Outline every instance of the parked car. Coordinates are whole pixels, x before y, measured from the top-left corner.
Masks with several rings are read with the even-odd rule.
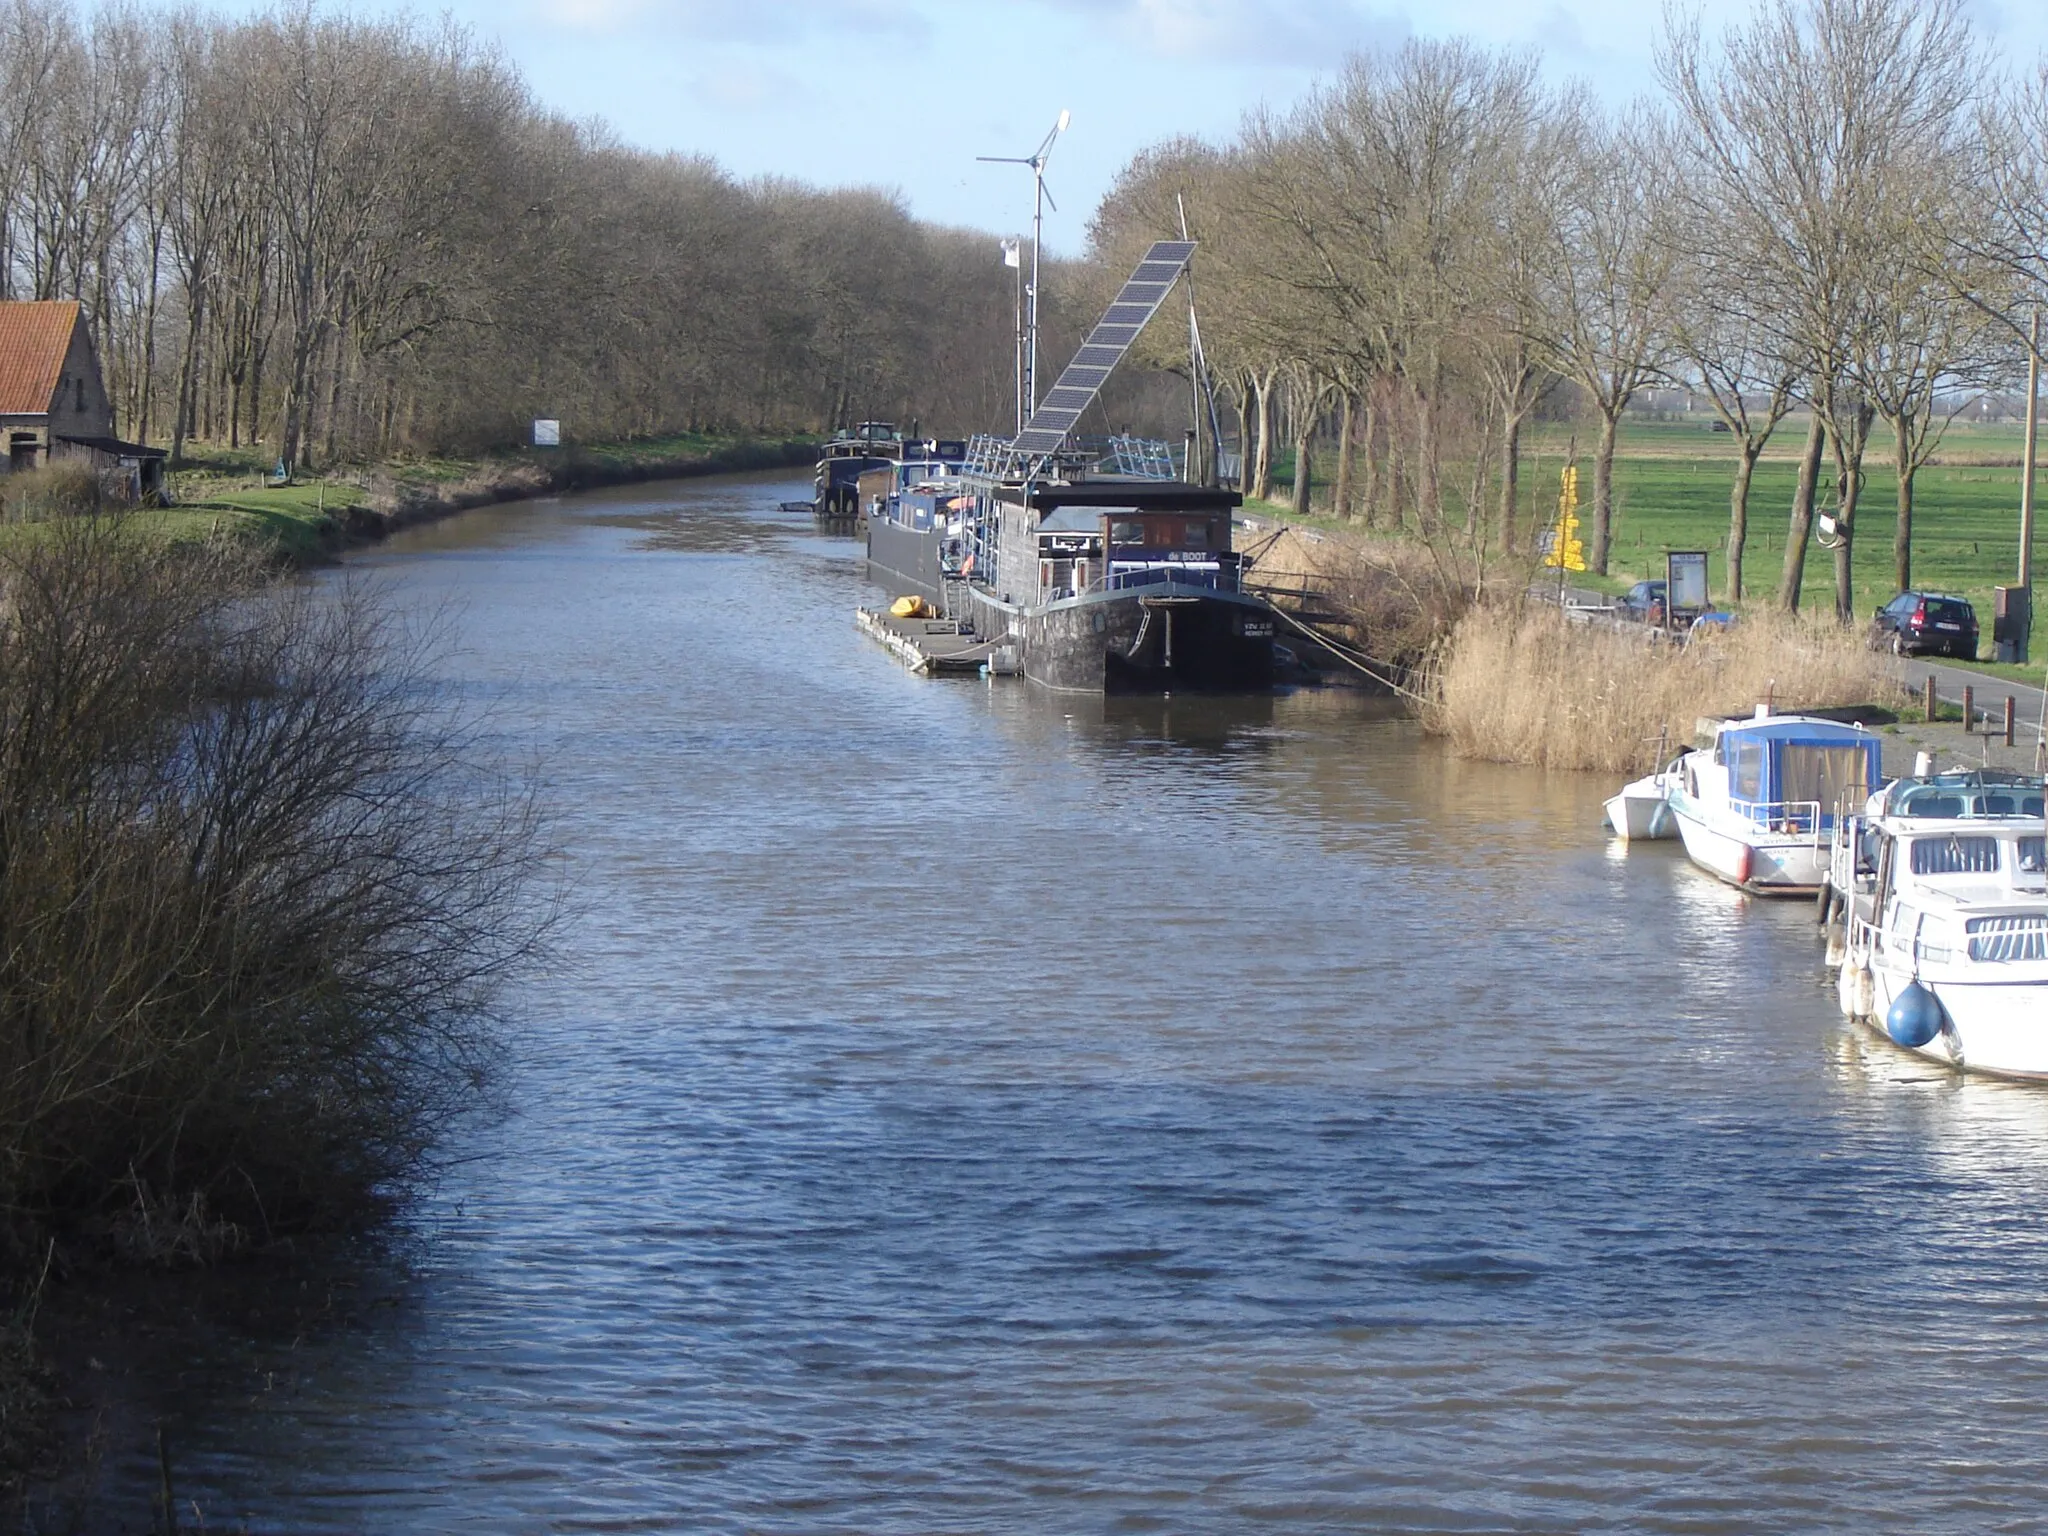
[[[1665,618],[1666,583],[1663,579],[1638,581],[1617,602],[1617,617],[1643,623],[1662,624]]]
[[[1937,593],[1905,591],[1875,612],[1868,640],[1873,649],[1890,649],[1897,655],[1936,653],[1964,659],[1977,658],[1980,628],[1972,605],[1963,598]]]

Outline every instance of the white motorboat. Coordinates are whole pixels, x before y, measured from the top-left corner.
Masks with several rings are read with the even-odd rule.
[[[1603,805],[1607,826],[1624,841],[1666,839],[1678,836],[1669,805],[1669,771],[1661,771],[1627,784]]]
[[[1829,921],[1831,962],[1839,963],[1838,994],[1843,1011],[1911,1051],[1955,1066],[2010,1076],[2048,1077],[2048,856],[2044,856],[2043,781],[1987,770],[1903,778],[1869,799],[1864,816],[1846,818],[1835,836],[1823,914]]]
[[[1835,827],[1841,819],[1861,807],[1880,780],[1881,740],[1865,727],[1807,716],[1773,714],[1761,706],[1754,718],[1720,721],[1711,747],[1685,752],[1667,772],[1669,810],[1692,862],[1744,890],[1764,894],[1813,894],[1826,882]]]

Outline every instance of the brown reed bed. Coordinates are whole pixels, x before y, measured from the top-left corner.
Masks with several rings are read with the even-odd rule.
[[[1596,627],[1569,621],[1555,609],[1528,602],[1479,606],[1465,614],[1431,654],[1420,675],[1424,728],[1445,737],[1459,756],[1584,771],[1631,773],[1650,767],[1660,741],[1688,743],[1702,715],[1741,713],[1766,700],[1779,710],[1870,705],[1895,708],[1906,701],[1891,659],[1868,651],[1859,632],[1842,629],[1826,618],[1805,619],[1764,612],[1746,614],[1737,625],[1686,645],[1653,640],[1645,631]]]

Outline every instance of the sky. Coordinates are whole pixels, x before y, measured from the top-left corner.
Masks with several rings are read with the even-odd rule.
[[[1030,174],[1020,166],[977,164],[976,155],[1031,155],[1064,108],[1073,115],[1047,169],[1047,247],[1078,255],[1091,212],[1122,166],[1143,147],[1180,134],[1227,141],[1249,110],[1289,107],[1352,50],[1398,45],[1404,38],[1465,36],[1488,46],[1536,49],[1550,77],[1582,79],[1616,105],[1654,89],[1653,56],[1664,20],[1660,0],[1080,0],[420,0],[428,15],[445,13],[499,44],[547,106],[574,118],[602,117],[630,144],[711,156],[740,177],[775,174],[826,186],[863,185],[896,190],[921,219],[994,231],[1018,231],[1030,220]],[[2048,0],[1965,0],[1975,24],[2006,60],[2032,60],[2048,50]],[[1708,33],[1748,12],[1752,0],[1701,4]]]

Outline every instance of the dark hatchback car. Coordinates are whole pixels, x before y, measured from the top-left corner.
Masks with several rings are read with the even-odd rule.
[[[1890,649],[1899,655],[1938,653],[1964,659],[1977,658],[1980,630],[1972,605],[1965,599],[1947,595],[1909,591],[1899,595],[1875,613],[1868,640],[1873,649]]]
[[[1662,624],[1665,618],[1666,584],[1665,580],[1646,580],[1637,582],[1617,602],[1616,609],[1617,617],[1643,623]]]

